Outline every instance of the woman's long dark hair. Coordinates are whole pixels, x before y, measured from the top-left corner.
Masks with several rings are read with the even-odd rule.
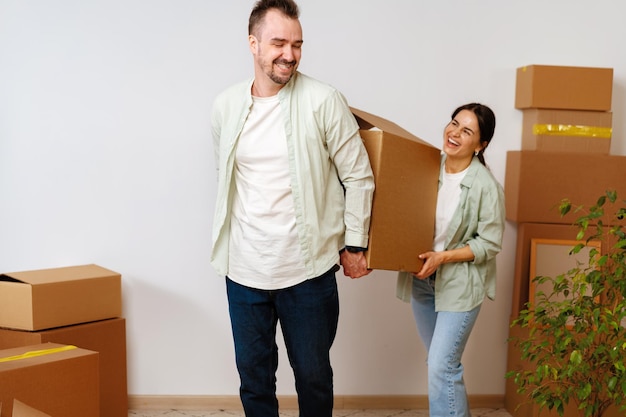
[[[495,130],[496,122],[495,115],[491,109],[487,106],[479,103],[468,103],[457,108],[451,115],[451,119],[454,119],[459,112],[463,110],[467,110],[473,112],[477,118],[480,135],[480,143],[483,145],[481,150],[476,155],[482,164],[486,166],[483,153],[491,141]]]

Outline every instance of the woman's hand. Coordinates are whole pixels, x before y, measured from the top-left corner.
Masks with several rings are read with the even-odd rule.
[[[470,262],[474,260],[474,255],[469,245],[467,245],[461,248],[445,251],[441,251],[437,252],[433,251],[429,251],[418,255],[418,258],[424,261],[424,263],[420,271],[413,274],[419,279],[424,279],[435,273],[441,264],[455,262]]]
[[[424,279],[432,275],[443,262],[443,252],[438,252],[430,251],[418,255],[418,258],[424,261],[423,265],[419,272],[413,274],[419,279]]]

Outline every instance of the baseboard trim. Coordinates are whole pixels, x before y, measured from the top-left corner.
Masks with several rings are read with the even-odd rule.
[[[129,395],[129,409],[136,410],[174,409],[185,410],[212,410],[227,409],[238,410],[242,408],[238,396],[151,396]],[[381,395],[347,396],[337,395],[335,399],[335,409],[428,409],[427,395]],[[470,395],[469,400],[471,408],[504,408],[504,395]],[[284,409],[298,409],[296,396],[279,396],[280,407]]]

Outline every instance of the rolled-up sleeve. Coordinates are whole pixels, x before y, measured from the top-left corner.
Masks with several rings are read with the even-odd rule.
[[[501,251],[502,237],[505,225],[505,221],[504,196],[502,188],[498,186],[483,190],[483,194],[479,208],[477,229],[475,236],[467,242],[471,249],[474,255],[474,264],[481,264],[495,257]]]

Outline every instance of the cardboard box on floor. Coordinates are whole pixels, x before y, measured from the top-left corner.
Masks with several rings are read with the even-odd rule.
[[[374,175],[376,188],[374,196],[369,236],[369,246],[366,255],[369,268],[398,271],[418,271],[423,263],[417,258],[418,254],[432,249],[434,229],[435,214],[441,154],[440,150],[390,121],[355,108],[351,108],[360,128],[360,134],[367,150]]]
[[[84,265],[0,274],[0,327],[28,330],[39,330],[117,317],[121,316],[122,305],[121,298],[121,275],[96,265]]]
[[[100,353],[99,354],[100,417],[127,417],[128,409],[126,343],[125,318],[116,318],[94,322],[38,331],[28,331],[9,329],[0,329],[0,349],[4,349],[52,342],[62,344],[72,345]]]
[[[13,405],[13,417],[53,417],[48,414],[44,413],[29,406],[16,399],[15,398]]]
[[[516,76],[515,108],[519,109],[534,108],[571,110],[586,110],[607,111],[611,110],[613,79],[613,68],[607,68],[537,65],[529,65],[517,69]]]
[[[506,218],[517,223],[538,223],[571,224],[576,217],[571,214],[562,218],[557,207],[563,198],[568,198],[575,204],[594,204],[600,196],[610,189],[616,191],[619,198],[626,198],[626,156],[618,156],[594,154],[561,153],[532,151],[507,151],[504,191],[505,197]]]
[[[608,155],[610,151],[612,131],[612,112],[540,109],[523,109],[522,136],[522,150],[550,151],[554,152],[595,153]]]
[[[12,403],[16,398],[34,408],[55,417],[99,417],[98,358],[99,353],[67,345],[48,343],[2,350],[0,352],[0,400],[2,404],[1,417],[12,417]]]

